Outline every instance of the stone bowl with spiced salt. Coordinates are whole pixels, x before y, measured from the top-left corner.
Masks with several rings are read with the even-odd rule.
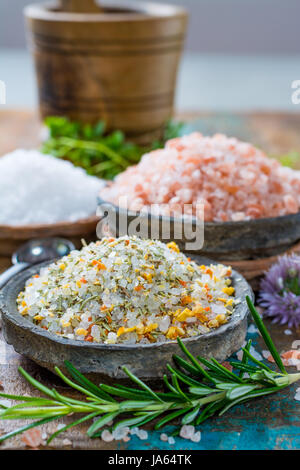
[[[126,237],[115,240],[107,239],[74,252],[53,264],[45,263],[27,269],[10,280],[0,293],[0,309],[2,313],[4,338],[20,353],[52,371],[56,365],[65,371],[64,361],[68,360],[83,373],[92,379],[103,382],[127,381],[121,366],[125,365],[136,375],[146,381],[155,381],[164,375],[166,364],[171,362],[173,354],[181,352],[175,337],[180,336],[193,354],[223,361],[242,346],[246,336],[248,307],[245,299],[246,295],[253,297],[251,288],[242,276],[228,267],[211,264],[210,260],[202,258],[195,263],[180,252],[173,242],[169,247],[160,242]],[[147,247],[147,263],[144,257],[139,263],[140,250]],[[101,254],[101,264],[92,258]],[[218,320],[212,324],[208,317]],[[127,272],[126,276],[121,275],[122,270]],[[82,279],[82,268],[86,273]]]
[[[275,256],[281,254],[295,245],[300,239],[300,172],[283,166],[250,144],[218,134],[211,137],[204,137],[199,132],[167,141],[165,148],[145,154],[139,164],[131,167],[116,177],[115,181],[101,189],[98,200],[100,212],[107,212],[112,216],[108,220],[108,226],[117,217],[116,235],[122,235],[120,228],[127,230],[129,225],[138,215],[146,220],[148,233],[155,222],[160,229],[166,218],[170,224],[170,239],[175,239],[181,249],[185,251],[186,242],[190,241],[182,235],[180,239],[176,238],[176,224],[182,223],[182,215],[189,216],[194,232],[204,219],[204,243],[202,248],[193,252],[218,260],[248,260]]]

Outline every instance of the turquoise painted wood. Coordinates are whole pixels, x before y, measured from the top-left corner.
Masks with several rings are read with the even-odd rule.
[[[272,396],[255,400],[234,408],[221,417],[214,417],[196,428],[201,431],[202,437],[198,444],[175,436],[175,445],[171,446],[167,443],[160,440],[160,434],[164,432],[170,435],[176,426],[169,426],[158,432],[148,431],[149,435],[147,441],[141,441],[134,435],[126,445],[126,449],[144,450],[148,449],[185,450],[249,450],[300,449],[300,403],[294,399],[296,389],[300,386],[300,382]],[[266,322],[279,351],[286,351],[292,348],[292,343],[300,337],[296,332],[292,335],[283,334],[286,327],[276,326]],[[252,339],[255,348],[259,353],[265,348],[258,333],[248,334],[248,338]],[[295,367],[288,368],[291,373],[295,371]],[[264,362],[270,366],[268,360]]]

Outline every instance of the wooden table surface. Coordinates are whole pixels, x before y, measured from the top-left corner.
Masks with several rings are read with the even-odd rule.
[[[286,389],[275,396],[263,398],[235,408],[220,418],[214,418],[201,425],[202,439],[198,444],[177,437],[174,447],[160,441],[160,432],[149,431],[149,438],[143,442],[134,436],[128,443],[120,442],[105,443],[99,439],[90,440],[84,435],[88,425],[81,425],[62,434],[52,442],[51,449],[173,449],[179,450],[193,449],[300,449],[300,435],[299,402],[294,400],[295,391],[299,384]],[[223,132],[251,141],[274,156],[292,151],[300,152],[300,116],[296,114],[276,114],[262,113],[237,115],[223,114],[201,113],[190,115],[181,115],[182,118],[197,119],[196,127],[204,133]],[[14,352],[13,348],[5,343],[0,329],[0,381],[6,393],[29,394],[35,393],[17,371],[19,364],[36,378],[51,387],[56,386],[60,393],[66,393],[73,397],[77,395],[68,389],[57,377]],[[16,111],[1,111],[0,116],[0,155],[19,147],[29,148],[40,143],[41,129],[36,116],[28,112]],[[300,339],[300,331],[293,331],[292,335],[283,334],[286,327],[275,326],[267,322],[268,326],[280,352],[291,349],[293,341]],[[24,449],[27,448],[19,435],[0,445],[0,449]],[[22,424],[20,422],[0,421],[0,435],[14,429]],[[260,336],[256,333],[248,333],[248,337],[252,339],[257,350],[266,349],[262,344]],[[45,425],[42,431],[49,434],[55,430],[58,422],[67,423],[68,417],[59,421]],[[169,432],[174,428],[170,425],[165,431]],[[66,438],[72,443],[67,445]],[[291,367],[291,373],[296,369]]]

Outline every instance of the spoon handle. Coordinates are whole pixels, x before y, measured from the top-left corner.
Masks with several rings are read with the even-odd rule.
[[[23,270],[29,266],[29,263],[17,263],[9,268],[4,272],[0,275],[0,289],[15,275]]]

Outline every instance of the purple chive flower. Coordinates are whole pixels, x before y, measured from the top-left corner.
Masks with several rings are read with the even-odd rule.
[[[286,324],[290,327],[300,327],[300,256],[294,255],[288,256],[284,254],[269,270],[261,282],[260,288],[259,303],[264,309],[264,316],[272,318],[274,323]]]

